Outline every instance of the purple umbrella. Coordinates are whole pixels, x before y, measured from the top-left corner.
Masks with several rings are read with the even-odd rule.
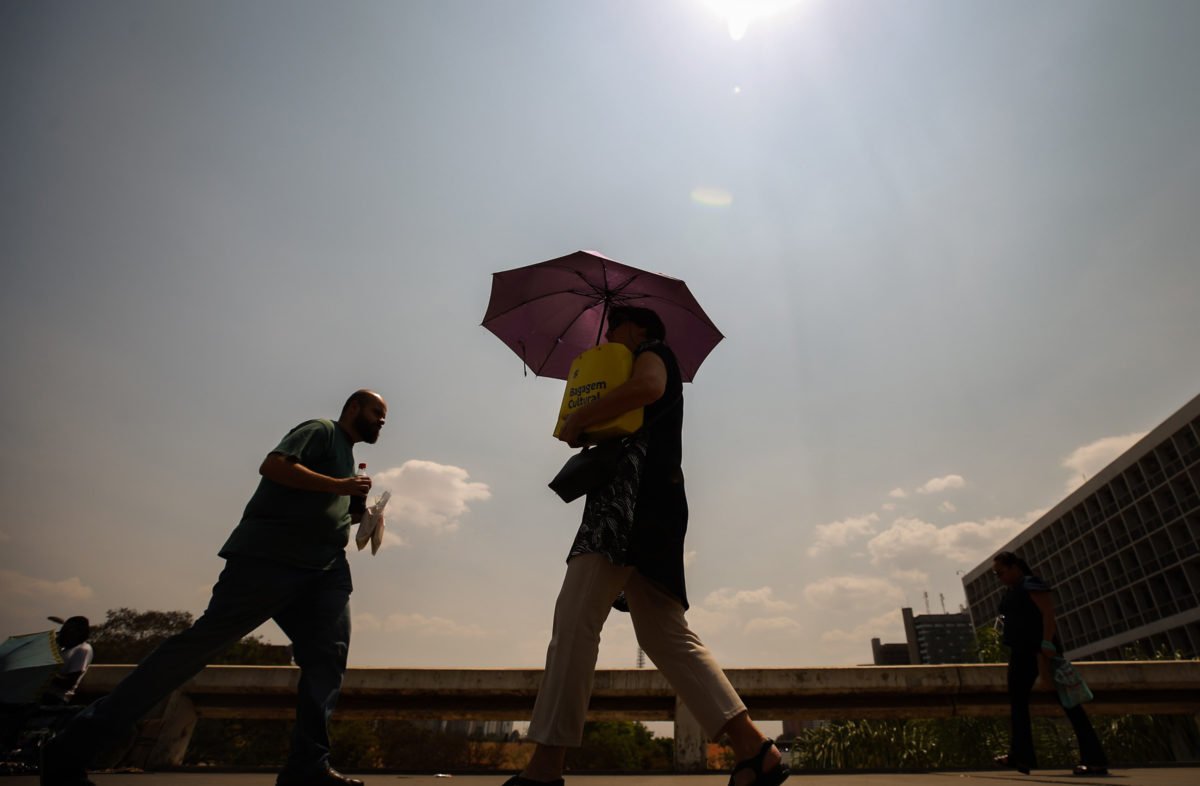
[[[723,336],[701,308],[683,281],[630,267],[593,252],[579,251],[553,260],[493,274],[491,298],[482,324],[515,352],[536,375],[565,379],[572,361],[583,351],[600,343],[605,331],[608,310],[615,306],[634,306],[654,309],[666,326],[666,342],[676,355],[684,382],[691,382],[702,362]]]

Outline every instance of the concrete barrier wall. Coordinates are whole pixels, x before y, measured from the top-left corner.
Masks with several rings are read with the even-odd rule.
[[[725,671],[755,718],[760,720],[885,718],[889,719],[1008,715],[1005,665],[968,664],[964,665],[733,669]],[[420,669],[354,668],[347,670],[337,716],[374,719],[423,719],[528,720],[542,675],[541,669]],[[197,718],[291,718],[299,673],[295,667],[210,666],[179,690],[144,724],[139,743],[140,766],[151,767],[181,764]],[[1076,665],[1097,696],[1088,706],[1091,714],[1200,714],[1200,662],[1192,661],[1084,662]],[[681,771],[703,770],[705,736],[659,672],[648,670],[598,670],[588,717],[595,720],[674,720],[676,768]],[[92,666],[78,691],[81,700],[90,700],[110,691],[132,666]],[[1044,715],[1061,712],[1052,692],[1036,692],[1032,711]]]

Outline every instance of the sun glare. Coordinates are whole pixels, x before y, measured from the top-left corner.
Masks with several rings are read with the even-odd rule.
[[[709,186],[699,186],[691,190],[691,199],[696,203],[710,207],[727,207],[733,204],[733,199],[732,194],[722,188]]]
[[[741,40],[751,25],[771,18],[800,4],[801,0],[701,0],[704,4],[726,21],[730,37],[735,41]]]

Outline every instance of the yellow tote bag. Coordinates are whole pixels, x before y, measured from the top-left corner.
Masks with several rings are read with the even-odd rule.
[[[632,373],[633,355],[627,347],[618,343],[606,343],[586,350],[573,361],[567,376],[567,382],[554,434],[558,436],[567,417],[583,406],[604,396],[613,389],[627,381]],[[643,424],[643,409],[639,408],[608,421],[597,424],[585,432],[589,442],[598,442],[635,433]]]

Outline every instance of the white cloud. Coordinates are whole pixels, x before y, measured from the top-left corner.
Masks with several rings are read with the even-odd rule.
[[[390,521],[443,532],[458,530],[460,518],[470,511],[468,502],[490,499],[491,493],[486,483],[468,481],[468,471],[456,466],[421,460],[408,460],[403,465],[373,475],[373,492],[388,490],[393,494],[385,513]]]
[[[92,598],[94,593],[91,587],[84,585],[78,577],[71,577],[57,582],[28,576],[15,571],[0,569],[0,596],[8,600],[17,597],[51,601],[83,601]]]
[[[719,611],[714,611],[699,605],[693,605],[686,611],[686,619],[690,628],[702,637],[703,639],[728,629],[733,619],[733,615]]]
[[[892,578],[902,583],[916,585],[928,584],[930,577],[928,573],[922,570],[915,569],[909,570],[895,570],[890,574]]]
[[[1070,493],[1110,463],[1143,437],[1146,432],[1137,432],[1119,436],[1105,437],[1078,448],[1062,460],[1062,466],[1072,471],[1072,476],[1066,483],[1066,491]]]
[[[897,487],[888,492],[888,496],[892,498],[900,499],[905,498],[908,496],[907,492],[902,488]]]
[[[709,610],[726,612],[731,611],[744,607],[759,607],[763,609],[777,611],[794,609],[793,604],[775,599],[771,588],[765,586],[757,589],[747,590],[736,590],[729,588],[721,588],[709,594],[705,599],[703,603]]]
[[[895,503],[884,503],[881,507],[882,510],[890,512],[896,510],[897,506]]]
[[[892,606],[903,602],[904,594],[899,588],[883,578],[867,576],[846,575],[828,578],[807,585],[803,592],[805,598],[812,606],[823,609],[859,609],[868,607]]]
[[[918,494],[927,494],[938,493],[950,489],[963,488],[966,484],[964,478],[956,474],[952,474],[944,476],[933,478],[928,481],[916,490]]]
[[[798,635],[805,632],[803,626],[795,620],[787,617],[766,617],[753,619],[747,622],[743,629],[745,634],[777,634],[781,633]]]
[[[354,634],[378,631],[382,629],[382,623],[378,617],[370,613],[352,614],[352,629]]]
[[[691,567],[695,562],[697,554],[697,550],[689,550],[684,552],[683,561],[684,567],[687,568]]]
[[[847,545],[851,540],[875,533],[875,523],[879,521],[879,515],[872,513],[864,516],[852,517],[824,524],[820,524],[815,527],[816,541],[806,550],[809,556],[814,557],[827,550],[834,547]]]
[[[886,642],[890,640],[906,640],[900,610],[891,610],[867,620],[851,628],[836,628],[823,631],[820,637],[821,641],[828,643],[846,643],[866,646],[872,638],[879,638]]]
[[[353,626],[357,632],[400,632],[411,635],[426,636],[469,638],[484,636],[486,631],[475,625],[465,625],[444,617],[428,616],[417,613],[406,614],[394,613],[382,619],[370,613],[362,613],[353,616]]]
[[[941,503],[940,509],[946,512],[957,512],[957,508],[954,504],[947,500]]]
[[[1024,529],[1033,519],[1025,518],[998,517],[987,519],[982,522],[965,521],[941,527],[916,518],[897,518],[891,526],[868,541],[867,546],[873,564],[909,562],[935,556],[960,564],[975,564]]]

